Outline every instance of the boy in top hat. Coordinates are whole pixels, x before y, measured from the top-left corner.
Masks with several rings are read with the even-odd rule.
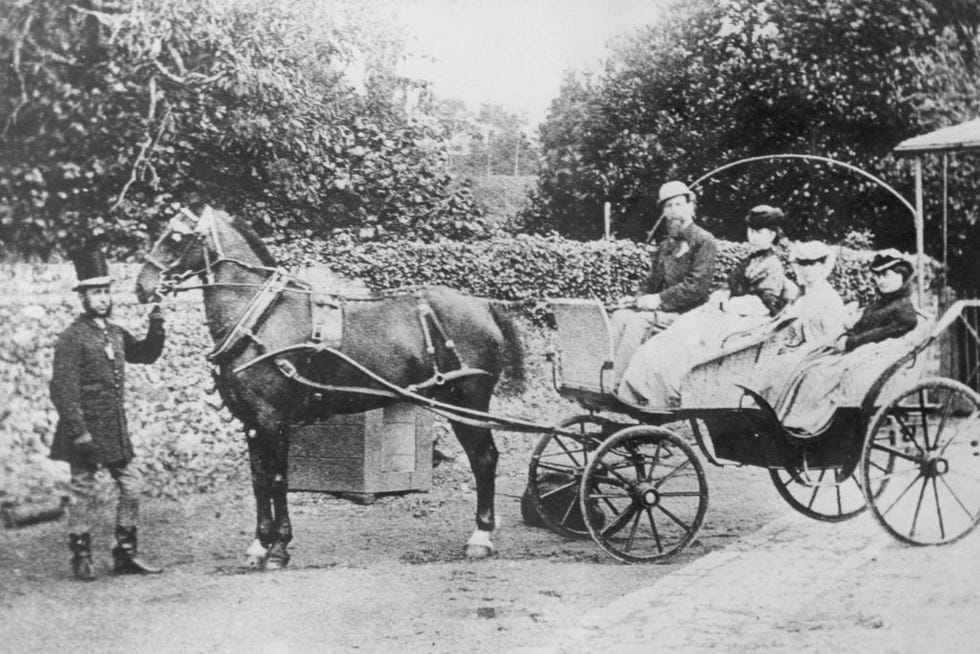
[[[876,254],[869,266],[879,293],[878,297],[868,305],[854,325],[838,341],[835,348],[839,351],[849,352],[860,346],[902,336],[915,328],[917,324],[917,314],[911,298],[913,266],[897,249],[887,249]]]
[[[116,573],[161,573],[138,556],[137,529],[141,476],[132,464],[133,452],[124,411],[124,363],[152,363],[161,355],[165,339],[162,314],[158,305],[150,311],[148,332],[144,340],[137,340],[128,331],[109,321],[112,312],[111,279],[103,253],[89,248],[74,258],[78,282],[75,287],[84,311],[57,339],[50,392],[59,418],[49,457],[70,463],[72,502],[68,509],[69,539],[74,576],[82,580],[94,580],[95,572],[90,552],[91,529],[99,511],[96,472],[100,465],[107,467],[119,491],[116,515],[116,547],[112,550]]]

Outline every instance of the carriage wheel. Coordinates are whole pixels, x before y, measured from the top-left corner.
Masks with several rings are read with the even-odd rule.
[[[689,545],[701,526],[708,504],[707,481],[702,464],[690,446],[671,432],[663,429],[642,425],[623,429],[606,440],[590,459],[583,476],[580,497],[581,507],[598,508],[585,512],[585,520],[590,534],[599,546],[617,559],[627,562],[647,562],[667,558]]]
[[[571,538],[585,538],[590,534],[582,518],[578,497],[581,478],[589,453],[594,451],[609,434],[621,428],[619,424],[591,415],[580,415],[566,420],[559,425],[561,429],[578,433],[575,437],[558,434],[546,434],[540,439],[533,452],[529,467],[528,488],[521,505],[525,523],[534,524],[536,518],[545,526],[555,532]]]
[[[856,470],[845,477],[843,467],[837,467],[812,470],[805,474],[802,468],[792,467],[790,468],[770,469],[769,474],[780,496],[795,510],[813,519],[830,522],[840,522],[853,517],[864,511],[867,506],[864,494]]]
[[[965,385],[952,380],[935,378],[922,381],[889,401],[874,416],[865,441],[861,463],[862,480],[867,501],[877,521],[896,538],[912,545],[944,544],[960,539],[975,528],[980,519],[980,395]]]

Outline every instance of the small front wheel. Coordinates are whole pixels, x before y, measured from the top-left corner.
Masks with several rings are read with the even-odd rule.
[[[841,467],[826,468],[808,471],[797,466],[783,469],[770,469],[769,473],[773,483],[782,498],[797,511],[813,519],[830,522],[840,522],[851,518],[866,510],[866,501],[856,471],[849,474]]]
[[[924,380],[885,403],[874,416],[865,440],[861,462],[862,481],[867,501],[877,521],[890,533],[901,541],[915,545],[933,545],[954,542],[972,531],[980,521],[980,395],[962,383],[948,379],[935,378]]]
[[[579,500],[588,531],[598,545],[614,557],[625,562],[650,562],[666,558],[680,551],[692,541],[702,524],[708,503],[707,482],[703,466],[692,448],[680,438],[668,430],[642,425],[620,430],[607,439],[591,456],[583,474]]]

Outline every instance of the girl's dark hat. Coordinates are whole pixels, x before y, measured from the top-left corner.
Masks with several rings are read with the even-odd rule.
[[[76,254],[73,258],[78,283],[72,290],[77,291],[82,289],[110,285],[114,280],[109,274],[108,265],[101,250],[93,249],[86,249]]]
[[[874,273],[880,273],[895,268],[907,279],[913,273],[913,265],[903,254],[896,249],[891,248],[876,253],[869,266],[870,271]]]
[[[778,208],[767,205],[758,205],[750,210],[746,216],[746,224],[749,228],[756,229],[769,229],[779,232],[784,222],[784,212]]]

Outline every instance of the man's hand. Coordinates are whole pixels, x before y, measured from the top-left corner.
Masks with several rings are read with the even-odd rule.
[[[164,319],[161,307],[159,304],[155,304],[152,308],[148,316],[149,320],[152,322],[163,322]]]
[[[641,295],[636,301],[636,307],[641,310],[653,311],[658,309],[661,304],[661,299],[659,294]]]
[[[86,431],[74,440],[74,447],[80,452],[91,452],[94,448],[94,441],[90,433]]]

